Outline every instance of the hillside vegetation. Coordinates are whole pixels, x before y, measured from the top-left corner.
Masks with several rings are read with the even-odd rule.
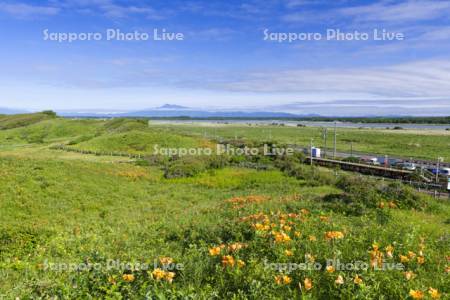
[[[31,114],[8,115],[0,115],[0,129],[9,129],[26,126],[37,123],[44,120],[55,118],[57,116],[53,112],[49,111],[44,111],[46,112]]]
[[[215,144],[198,129],[148,126],[145,120],[74,120],[51,118],[20,127],[0,130],[0,298],[19,299],[393,299],[448,298],[450,263],[450,205],[448,201],[436,200],[399,183],[389,183],[339,171],[304,165],[302,155],[287,157],[191,157],[156,157],[148,155],[145,160],[111,156],[108,152],[117,151],[147,154],[155,144],[171,147],[210,147]],[[71,149],[91,149],[93,153],[57,150],[53,146],[62,144]],[[346,264],[343,268],[329,264],[330,259]],[[253,139],[254,145],[263,142]]]

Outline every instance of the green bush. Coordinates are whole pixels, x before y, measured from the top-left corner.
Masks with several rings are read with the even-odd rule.
[[[182,156],[184,157],[176,158],[172,159],[166,166],[164,172],[164,177],[168,179],[173,178],[192,177],[202,172],[207,170],[211,165],[211,160],[207,157]]]
[[[394,201],[396,205],[400,208],[407,209],[412,209],[410,208],[422,210],[426,207],[426,203],[422,197],[411,187],[405,185],[399,182],[395,181],[386,186],[381,188],[382,196],[389,201]]]
[[[393,182],[386,185],[381,184],[377,181],[361,176],[343,176],[337,181],[336,186],[344,192],[340,194],[334,194],[326,196],[324,200],[330,207],[345,214],[360,215],[366,213],[368,208],[375,208],[379,207],[381,203],[386,202],[396,207],[404,209],[418,209],[422,210],[426,207],[426,203],[420,195],[411,188],[399,182]]]

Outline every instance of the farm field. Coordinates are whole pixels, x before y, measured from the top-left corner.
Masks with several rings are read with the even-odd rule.
[[[419,194],[402,184],[390,184],[343,172],[307,166],[301,163],[301,157],[282,158],[190,157],[176,159],[160,158],[144,160],[108,155],[109,151],[134,154],[150,154],[155,144],[164,147],[214,147],[213,135],[233,140],[234,136],[256,143],[265,140],[270,133],[277,142],[308,144],[311,137],[321,143],[321,130],[316,128],[300,128],[227,126],[147,125],[147,121],[126,119],[102,120],[68,120],[45,115],[3,119],[5,126],[0,133],[0,299],[314,299],[447,299],[450,292],[450,203]],[[403,132],[346,129],[338,131],[338,150],[347,150],[347,142],[353,139],[355,150],[397,155],[403,150],[411,156],[431,159],[439,155],[449,159],[450,134],[434,135]],[[51,147],[60,143],[74,149],[98,152],[93,154],[55,150]]]
[[[439,157],[443,157],[445,161],[450,161],[450,131],[426,130],[401,130],[369,129],[337,128],[337,150],[350,153],[353,143],[353,151],[376,154],[397,156],[407,158],[411,157],[430,160],[435,160]],[[184,134],[203,136],[220,139],[232,139],[236,138],[257,141],[274,141],[284,144],[292,143],[308,147],[312,139],[315,146],[323,148],[325,144],[323,128],[311,127],[254,126],[229,124],[205,124],[200,125],[180,124],[163,125],[155,123],[154,127]],[[333,128],[328,128],[327,147],[330,155],[332,150],[334,134]]]

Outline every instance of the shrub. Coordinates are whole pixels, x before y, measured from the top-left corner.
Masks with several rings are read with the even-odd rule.
[[[135,161],[135,165],[140,166],[147,167],[145,166],[150,166],[150,161],[143,159],[139,159]]]
[[[357,157],[349,156],[351,157],[347,157],[343,159],[343,161],[353,163],[360,163],[360,159]]]
[[[56,118],[57,116],[56,112],[55,112],[51,110],[46,110],[42,111],[42,114],[44,114],[53,118]]]
[[[169,179],[170,178],[192,177],[201,172],[206,170],[208,165],[206,161],[192,156],[183,156],[183,157],[170,161],[165,168],[164,173],[164,177]]]
[[[327,185],[331,185],[335,183],[335,178],[333,174],[329,171],[325,171],[318,168],[318,167],[306,165],[293,162],[294,158],[286,160],[280,160],[276,162],[276,166],[288,176],[294,177],[301,180],[305,180],[308,185],[314,186]]]
[[[324,200],[330,208],[339,212],[352,215],[361,215],[365,213],[367,208],[376,208],[383,198],[378,190],[376,181],[365,178],[367,177],[347,176],[340,177],[335,185],[344,192],[340,194],[332,194],[325,197]]]
[[[382,187],[381,190],[383,197],[388,200],[394,201],[399,208],[409,209],[412,208],[421,210],[425,208],[426,204],[424,200],[414,189],[399,182],[395,181],[386,186]]]
[[[200,173],[209,169],[217,169],[222,168],[227,165],[229,165],[229,158],[225,156],[209,156],[205,157],[183,156],[174,158],[167,163],[165,167],[164,178],[171,178],[192,177]]]
[[[391,206],[406,209],[424,209],[426,204],[423,198],[411,188],[399,182],[392,182],[387,185],[383,185],[376,181],[365,177],[349,176],[345,176],[340,178],[336,184],[337,187],[344,191],[342,194],[333,194],[325,197],[324,201],[328,203],[330,207],[346,214],[359,215],[365,213],[367,208],[377,208],[383,202],[390,203]]]

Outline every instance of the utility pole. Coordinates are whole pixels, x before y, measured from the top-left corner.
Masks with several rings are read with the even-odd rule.
[[[335,160],[336,156],[336,151],[337,135],[337,123],[335,120],[334,125],[334,146],[333,157]]]
[[[327,135],[328,129],[326,126],[324,129],[324,135],[323,133],[324,139],[324,156],[326,159],[327,153]]]
[[[440,163],[443,162],[443,158],[442,157],[438,157],[437,163],[436,176],[436,183],[439,184],[439,180],[440,168]]]
[[[312,168],[313,165],[313,155],[312,151],[313,145],[313,138],[311,138],[310,143],[310,164]]]

